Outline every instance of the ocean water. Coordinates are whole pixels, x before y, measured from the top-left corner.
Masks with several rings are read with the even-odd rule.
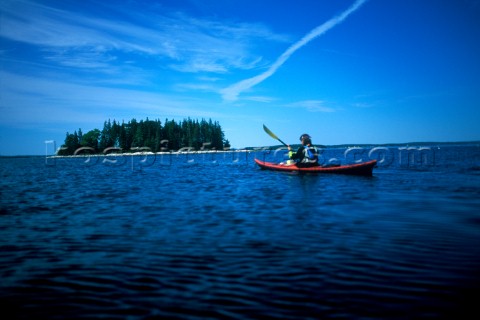
[[[479,315],[477,304],[480,283],[480,145],[334,149],[322,152],[322,163],[350,163],[374,158],[380,160],[371,177],[282,173],[261,170],[252,162],[255,157],[275,161],[284,160],[284,152],[252,152],[56,159],[40,157],[0,159],[0,308],[12,318],[37,319],[116,318],[121,319],[367,319],[456,318],[468,311]]]

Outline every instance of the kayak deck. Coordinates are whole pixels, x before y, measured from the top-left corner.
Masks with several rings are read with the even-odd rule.
[[[326,167],[321,166],[309,167],[297,167],[295,164],[291,165],[277,164],[269,162],[262,161],[258,159],[254,159],[257,164],[263,169],[277,171],[293,172],[316,173],[333,173],[355,175],[372,176],[373,168],[377,165],[377,160],[373,160],[361,163],[346,165]]]

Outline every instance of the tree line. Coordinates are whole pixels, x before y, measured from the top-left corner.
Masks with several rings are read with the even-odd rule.
[[[140,149],[154,152],[176,150],[187,147],[196,150],[222,150],[231,146],[229,141],[225,139],[224,133],[221,128],[220,124],[216,121],[202,119],[201,121],[195,120],[188,118],[178,123],[173,120],[166,119],[163,125],[160,120],[151,120],[147,119],[138,121],[135,119],[125,122],[120,123],[115,120],[111,120],[105,121],[102,130],[96,129],[91,130],[84,134],[81,129],[76,130],[72,133],[67,132],[65,141],[58,153],[60,155],[73,155],[78,148],[86,147],[90,150],[96,153],[100,153],[109,148],[118,148],[125,152],[132,152]]]

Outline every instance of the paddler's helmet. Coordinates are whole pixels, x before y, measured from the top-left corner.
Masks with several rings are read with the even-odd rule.
[[[304,146],[305,145],[311,144],[311,136],[307,134],[303,134],[300,136],[300,140]]]

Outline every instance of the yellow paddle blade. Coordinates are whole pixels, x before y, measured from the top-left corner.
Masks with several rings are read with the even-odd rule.
[[[273,138],[277,140],[278,140],[278,137],[269,129],[264,125],[263,124],[263,128],[265,132]]]
[[[283,144],[283,145],[287,146],[287,144],[280,139],[269,129],[263,124],[263,128],[265,132],[273,138],[277,140]]]

